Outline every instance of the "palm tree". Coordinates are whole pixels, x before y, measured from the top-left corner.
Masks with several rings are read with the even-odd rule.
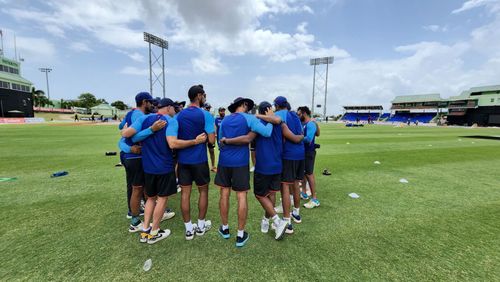
[[[43,107],[47,105],[52,105],[54,104],[50,101],[48,99],[45,95],[44,91],[40,90],[35,90],[35,88],[32,88],[32,92],[34,104],[35,107]]]

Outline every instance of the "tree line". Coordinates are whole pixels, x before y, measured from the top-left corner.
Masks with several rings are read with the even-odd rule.
[[[65,109],[69,109],[73,107],[76,107],[89,109],[100,104],[110,104],[104,99],[99,99],[94,95],[90,93],[81,93],[76,100],[66,100],[62,99],[60,100],[61,108]],[[32,89],[34,107],[43,107],[54,106],[54,103],[48,99],[44,92],[45,91]],[[120,110],[125,110],[129,108],[123,101],[118,100],[111,103],[111,106],[113,106]]]

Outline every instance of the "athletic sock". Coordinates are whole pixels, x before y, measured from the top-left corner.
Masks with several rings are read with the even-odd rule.
[[[283,220],[290,224],[291,224],[291,218],[287,218],[283,217]]]
[[[186,231],[188,231],[192,232],[193,230],[193,226],[191,221],[183,223],[185,224]]]
[[[144,229],[144,225],[143,224],[142,231],[143,232],[147,232],[145,233],[150,232],[151,228],[151,227],[146,228],[148,229]]]
[[[268,222],[269,222],[269,218],[268,218],[264,216],[263,219],[264,220]]]
[[[224,231],[229,229],[229,225],[222,225],[222,230]]]
[[[201,230],[202,229],[205,227],[205,219],[198,219],[198,226]]]
[[[296,216],[297,216],[301,215],[299,213],[300,208],[295,208],[294,206],[293,210],[293,214]]]
[[[241,238],[244,236],[244,230],[238,230],[237,232],[237,236]]]
[[[151,230],[150,235],[155,236],[157,235],[160,229],[156,229],[158,230]]]
[[[272,217],[272,219],[275,225],[278,226],[280,222],[281,221],[279,216],[276,214],[276,215]]]

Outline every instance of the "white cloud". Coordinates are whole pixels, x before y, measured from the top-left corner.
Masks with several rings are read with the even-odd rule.
[[[80,52],[90,52],[94,51],[85,43],[83,42],[74,42],[70,44],[69,48],[75,51]]]
[[[434,32],[446,32],[448,29],[447,25],[442,27],[438,25],[429,25],[421,27],[425,30],[426,30]]]
[[[202,54],[201,56],[194,58],[190,61],[192,61],[193,68],[195,72],[199,72],[211,74],[227,74],[228,72],[227,67],[220,62],[220,58],[216,57],[211,54]]]
[[[266,16],[300,13],[314,13],[306,0],[223,0],[211,1],[177,0],[168,2],[129,0],[124,3],[110,0],[91,0],[87,1],[69,0],[67,1],[49,1],[47,5],[50,11],[44,13],[34,9],[2,9],[4,13],[12,15],[19,21],[36,21],[56,36],[62,37],[67,32],[87,32],[102,42],[123,49],[131,49],[144,48],[145,45],[142,38],[142,30],[150,30],[156,34],[167,37],[174,46],[186,47],[197,53],[198,57],[192,60],[193,68],[210,73],[228,72],[219,59],[224,55],[240,56],[247,54],[255,54],[268,57],[273,61],[281,62],[303,58],[315,53],[322,54],[333,50],[340,57],[348,56],[348,52],[335,46],[323,47],[316,44],[314,35],[307,33],[305,22],[298,26],[298,33],[292,34],[276,31],[262,26],[261,19]],[[132,59],[137,61],[141,60],[140,56],[134,55]]]
[[[462,6],[459,8],[452,11],[452,14],[456,14],[470,10],[479,7],[485,6],[489,6],[492,10],[492,12],[494,12],[499,11],[500,7],[500,1],[496,0],[471,0],[464,2]]]
[[[123,54],[127,56],[134,61],[140,63],[145,62],[145,56],[137,52],[130,52],[122,50],[117,50],[118,52]]]
[[[304,22],[300,23],[297,27],[297,32],[302,34],[306,34],[307,33],[307,29],[306,28],[308,24],[307,22]]]
[[[143,68],[139,68],[131,66],[126,66],[119,72],[122,74],[132,75],[143,76],[149,76],[149,69]]]

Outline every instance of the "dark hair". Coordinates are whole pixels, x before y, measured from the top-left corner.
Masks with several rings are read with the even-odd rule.
[[[311,112],[309,108],[306,106],[301,106],[303,107],[299,107],[298,110],[299,111],[303,112],[301,113],[305,113],[309,116],[311,116]]]
[[[141,107],[143,104],[144,100],[142,100],[136,103],[137,108],[138,107]]]
[[[203,87],[203,85],[199,84],[201,85],[195,85],[190,88],[188,92],[188,96],[191,102],[193,102],[196,98],[198,94],[203,94],[205,93]]]

